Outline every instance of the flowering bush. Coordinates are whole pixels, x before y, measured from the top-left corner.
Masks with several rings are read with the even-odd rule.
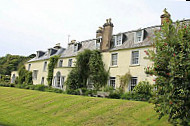
[[[173,23],[171,22],[164,23],[160,30],[160,31],[155,32],[154,44],[155,50],[147,50],[147,58],[154,62],[153,66],[145,69],[147,74],[152,74],[156,76],[155,83],[157,90],[156,95],[154,100],[155,106],[156,111],[160,113],[160,119],[163,115],[168,114],[169,116],[169,121],[176,125],[176,124],[185,125],[190,125],[190,68],[190,25],[185,21]]]

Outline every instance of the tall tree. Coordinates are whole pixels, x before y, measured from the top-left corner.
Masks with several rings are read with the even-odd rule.
[[[155,99],[155,105],[156,111],[160,113],[160,117],[168,113],[169,119],[173,124],[190,125],[190,68],[190,23],[185,22],[185,21],[173,23],[172,21],[168,21],[170,22],[165,22],[159,31],[155,32],[155,36],[154,41],[155,50],[150,50],[145,52],[150,60],[154,62],[153,67],[147,67],[146,72],[154,75],[157,77],[154,81],[157,88]]]

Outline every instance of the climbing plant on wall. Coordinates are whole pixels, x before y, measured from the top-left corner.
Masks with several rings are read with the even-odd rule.
[[[56,65],[59,58],[59,56],[57,55],[50,57],[48,67],[48,77],[47,75],[48,86],[52,86],[52,82],[54,69]]]
[[[69,74],[66,82],[67,88],[67,89],[71,89],[86,88],[87,86],[87,81],[89,78],[93,82],[96,89],[98,89],[103,86],[107,83],[108,76],[108,72],[106,70],[105,72],[104,65],[102,59],[101,53],[99,51],[95,50],[94,51],[88,50],[84,50],[84,51],[78,54],[76,58],[76,63],[75,68],[73,68],[71,72]]]
[[[32,72],[26,70],[24,64],[21,66],[20,67],[18,71],[19,77],[18,78],[18,82],[16,83],[21,84],[32,84],[33,83],[32,80]]]

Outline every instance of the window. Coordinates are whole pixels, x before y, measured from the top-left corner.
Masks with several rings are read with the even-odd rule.
[[[56,78],[57,81],[55,86],[58,87],[62,86],[61,85],[61,74],[62,73],[58,72],[57,71]]]
[[[109,86],[114,88],[115,90],[115,77],[110,77],[110,81]]]
[[[69,59],[68,63],[68,67],[72,67],[72,59]]]
[[[47,63],[48,62],[44,62],[44,66],[43,71],[46,71]]]
[[[28,64],[28,71],[30,71],[31,65],[32,64]]]
[[[74,47],[74,52],[77,52],[78,50],[78,44],[75,44]]]
[[[37,78],[38,70],[33,70],[33,80],[37,80]]]
[[[123,34],[119,34],[121,35],[114,36],[111,41],[111,46],[112,48],[117,46],[121,46],[122,44],[122,42]]]
[[[142,42],[143,41],[144,31],[145,30],[139,30],[141,31],[137,31],[135,34],[135,42]]]
[[[112,66],[117,65],[117,53],[113,53],[115,54],[112,54],[111,59],[111,64]]]
[[[44,77],[42,77],[41,84],[44,84]]]
[[[58,67],[62,67],[63,63],[63,60],[60,60],[58,66]]]
[[[132,65],[139,64],[139,51],[132,51],[132,62],[131,63]]]
[[[130,91],[132,91],[137,84],[137,77],[132,77],[131,80]]]
[[[115,46],[119,46],[122,45],[122,33],[121,35],[115,36]]]

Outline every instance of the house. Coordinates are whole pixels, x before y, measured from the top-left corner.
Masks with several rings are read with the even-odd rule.
[[[154,83],[153,79],[156,77],[150,76],[144,72],[144,68],[153,65],[151,61],[145,59],[143,58],[147,55],[143,52],[149,49],[149,50],[153,50],[153,43],[152,39],[155,31],[160,29],[160,25],[148,27],[116,34],[114,36],[112,33],[114,25],[111,21],[111,19],[107,19],[103,26],[99,28],[96,32],[96,38],[79,42],[73,40],[69,43],[67,48],[62,48],[58,43],[54,48],[50,48],[46,51],[37,51],[36,57],[28,61],[25,65],[26,69],[33,72],[33,84],[42,84],[47,85],[47,74],[48,76],[47,68],[49,61],[49,57],[56,55],[60,55],[56,68],[54,69],[52,85],[53,87],[65,90],[66,86],[64,83],[67,78],[69,73],[75,65],[76,55],[81,52],[87,49],[93,50],[98,49],[100,50],[103,57],[103,61],[105,65],[105,69],[110,71],[110,75],[108,85],[114,88],[118,88],[120,85],[120,76],[124,75],[130,71],[131,76],[131,80],[126,88],[126,91],[132,90],[138,83],[138,82],[147,80],[152,84]],[[164,9],[164,13],[161,17],[161,24],[165,21],[169,21],[171,15]],[[93,85],[88,80],[88,87],[93,89]],[[13,71],[12,74],[16,74]]]

